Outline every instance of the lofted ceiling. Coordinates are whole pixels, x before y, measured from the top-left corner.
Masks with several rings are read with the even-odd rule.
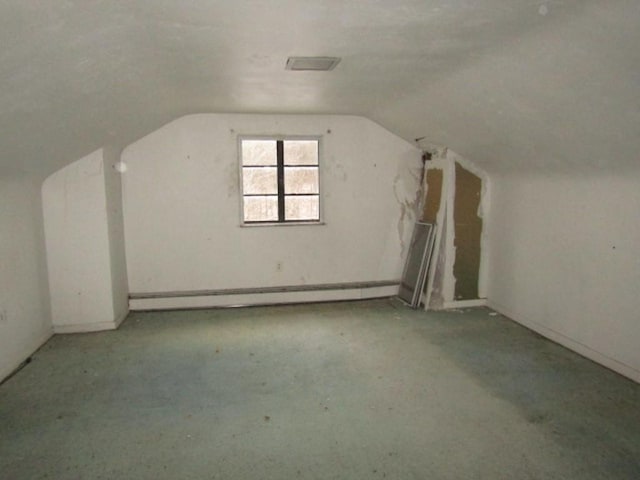
[[[22,170],[44,176],[102,146],[123,147],[177,117],[190,113],[213,112],[352,114],[366,116],[409,141],[421,136],[434,145],[446,145],[490,172],[519,170],[571,172],[575,169],[624,171],[640,167],[640,3],[636,0],[422,0],[320,1],[290,0],[6,0],[0,3],[0,173]],[[287,56],[342,56],[342,61],[333,72],[295,72],[284,70]]]

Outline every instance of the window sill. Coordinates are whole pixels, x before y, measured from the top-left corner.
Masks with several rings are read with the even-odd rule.
[[[241,223],[240,227],[244,228],[245,227],[251,228],[256,227],[281,227],[304,226],[323,226],[327,224],[321,220],[317,222],[271,222],[249,223]]]

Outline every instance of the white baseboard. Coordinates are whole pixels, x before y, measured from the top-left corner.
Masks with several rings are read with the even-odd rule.
[[[22,363],[32,355],[53,336],[54,332],[51,329],[42,335],[34,342],[27,347],[21,350],[17,360],[9,364],[0,366],[0,382],[4,381],[8,377],[17,369],[19,368]]]
[[[398,285],[377,286],[353,288],[342,288],[333,290],[324,288],[319,290],[287,291],[274,292],[270,291],[262,293],[253,291],[249,293],[217,294],[208,295],[204,293],[200,295],[190,293],[184,297],[174,292],[164,298],[161,293],[146,297],[138,297],[132,296],[129,301],[129,306],[131,311],[152,310],[162,310],[224,307],[303,303],[380,298],[394,296],[398,294]]]
[[[125,312],[115,319],[114,323],[116,329],[121,325],[124,320],[125,320],[129,313],[129,308],[127,308]]]
[[[53,330],[55,334],[84,333],[111,330],[116,330],[120,322],[113,321],[78,324],[72,324],[54,325]],[[124,316],[120,321],[124,320]]]
[[[53,332],[56,334],[84,333],[113,330],[117,329],[125,319],[129,313],[129,308],[123,313],[112,321],[77,324],[62,324],[53,326]]]
[[[487,305],[487,299],[483,299],[461,300],[456,300],[448,302],[444,302],[442,309],[464,308],[479,307]]]
[[[488,306],[514,321],[547,338],[552,341],[561,345],[597,363],[640,384],[640,371],[626,364],[620,362],[604,354],[565,335],[515,313],[495,302],[488,300]]]

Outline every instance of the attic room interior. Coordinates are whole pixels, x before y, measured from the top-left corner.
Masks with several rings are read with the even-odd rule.
[[[640,3],[629,0],[463,0],[331,1],[109,0],[57,1],[7,0],[0,5],[0,475],[6,479],[149,478],[350,478],[529,478],[631,479],[640,477]],[[416,289],[417,309],[398,298],[419,222],[430,224],[432,234],[424,283]]]

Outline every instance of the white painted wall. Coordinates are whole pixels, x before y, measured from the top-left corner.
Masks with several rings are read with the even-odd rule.
[[[550,175],[492,175],[491,202],[492,210],[489,219],[489,299],[492,306],[517,321],[623,374],[640,381],[640,209],[640,179],[638,175]]]
[[[130,291],[134,293],[165,292],[389,280],[399,279],[414,220],[421,164],[419,150],[367,119],[351,116],[232,115],[203,114],[180,118],[126,148],[121,156],[128,168],[123,177],[125,236]],[[321,180],[324,225],[312,226],[241,227],[237,135],[322,135]]]
[[[19,176],[0,176],[0,381],[4,378],[51,336],[52,332],[48,296],[44,237],[42,223],[42,211],[39,181]]]
[[[121,297],[123,286],[120,270],[118,280],[112,280],[112,249],[119,253],[117,223],[118,206],[107,209],[107,189],[112,198],[118,189],[116,181],[105,179],[104,151],[100,149],[47,177],[42,187],[45,231],[53,327],[56,332],[88,331],[115,328],[121,319],[115,314],[122,315]],[[115,225],[114,232],[110,235],[109,217]],[[118,299],[114,295],[114,285],[118,287]]]

